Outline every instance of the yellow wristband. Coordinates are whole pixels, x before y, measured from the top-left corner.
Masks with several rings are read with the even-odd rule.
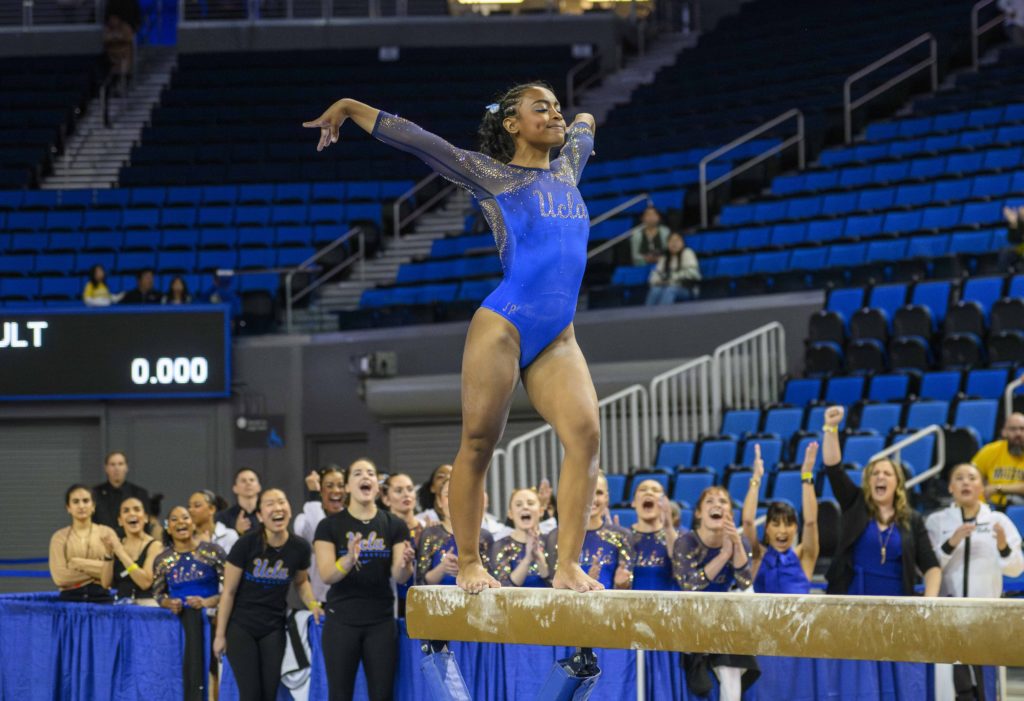
[[[344,568],[344,567],[341,563],[340,557],[335,563],[336,569],[344,575],[348,575],[348,570]]]
[[[756,478],[752,478],[750,481],[750,486],[754,487],[758,487],[760,484],[761,480]]]
[[[812,472],[802,472],[801,475],[801,479],[804,480],[813,480],[814,476]]]
[[[321,608],[321,605],[319,601],[312,600],[314,601],[311,601],[307,602],[307,607],[311,609]]]
[[[835,426],[823,425],[822,430],[823,432],[832,433],[838,433],[838,427]]]
[[[132,572],[140,569],[139,565],[137,563],[133,563],[127,568],[126,568],[125,572],[126,574],[130,574]]]

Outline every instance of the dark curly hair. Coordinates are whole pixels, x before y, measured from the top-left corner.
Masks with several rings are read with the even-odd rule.
[[[531,88],[539,87],[553,91],[550,85],[544,81],[534,81],[516,85],[510,88],[500,95],[496,97],[493,104],[498,106],[496,110],[486,109],[478,131],[481,152],[504,163],[510,162],[515,155],[515,140],[503,126],[503,122],[505,118],[516,115],[520,100],[525,92]]]

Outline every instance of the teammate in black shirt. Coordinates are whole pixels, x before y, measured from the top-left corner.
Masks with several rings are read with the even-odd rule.
[[[282,490],[270,488],[261,492],[257,500],[256,511],[264,527],[254,529],[238,540],[228,556],[213,648],[217,657],[227,652],[241,701],[275,701],[280,680],[282,659],[285,649],[287,598],[289,586],[294,583],[318,623],[323,613],[312,592],[308,574],[312,551],[308,542],[287,532],[291,516],[290,504]]]
[[[345,483],[348,503],[345,511],[324,518],[317,527],[314,544],[318,568],[323,581],[330,586],[327,598],[327,617],[321,639],[331,701],[351,701],[360,658],[362,659],[371,701],[390,701],[393,696],[397,651],[397,630],[394,618],[394,597],[389,579],[401,584],[409,580],[413,572],[413,551],[406,542],[410,537],[407,525],[400,518],[376,507],[379,485],[376,467],[367,460],[358,460],[345,471]]]

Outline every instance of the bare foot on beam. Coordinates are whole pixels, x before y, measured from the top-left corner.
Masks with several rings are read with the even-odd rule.
[[[599,581],[587,575],[577,563],[571,563],[567,565],[559,565],[552,580],[553,589],[567,589],[579,592],[599,591],[605,588]]]
[[[479,560],[462,565],[460,562],[459,571],[456,578],[457,585],[464,591],[470,594],[477,594],[489,588],[500,588],[500,583],[492,576],[487,571]]]

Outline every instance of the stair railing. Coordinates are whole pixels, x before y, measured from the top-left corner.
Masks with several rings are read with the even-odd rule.
[[[366,258],[365,234],[360,227],[356,226],[287,272],[285,276],[285,309],[286,329],[289,334],[293,332],[293,312],[294,304],[308,296],[336,275]],[[296,293],[293,288],[295,276],[300,273],[320,271],[318,262],[326,255],[353,238],[357,240],[357,251],[350,255],[330,269],[311,280],[308,285]],[[360,266],[359,279],[363,279],[364,267]]]
[[[935,91],[938,87],[937,39],[930,33],[924,33],[899,47],[890,53],[849,76],[844,83],[843,91],[844,109],[844,133],[845,143],[850,144],[853,137],[852,112],[871,100],[926,68],[930,68],[931,91]],[[871,74],[923,44],[929,44],[929,57],[921,61],[868,92],[855,100],[851,100],[851,90],[854,83]]]
[[[713,353],[712,384],[712,425],[718,425],[724,408],[738,409],[757,408],[768,402],[776,401],[780,394],[782,380],[787,368],[785,348],[785,330],[779,322],[772,322],[719,346]]]
[[[455,188],[455,184],[449,184],[441,189],[407,216],[402,219],[401,214],[401,205],[410,200],[425,187],[441,176],[436,171],[421,180],[395,200],[392,207],[393,219],[393,237],[395,241],[399,240],[403,229],[428,211],[435,205],[449,195]]]
[[[654,377],[650,382],[649,390],[654,438],[666,441],[696,441],[700,436],[712,434],[712,389],[713,363],[711,355],[704,355]]]
[[[1007,384],[1004,390],[1003,398],[1004,404],[1004,417],[1008,418],[1013,412],[1013,396],[1016,390],[1024,384],[1024,373],[1021,376]]]
[[[930,435],[935,435],[935,462],[930,468],[906,481],[905,486],[908,490],[941,473],[945,465],[945,434],[943,428],[936,424],[931,424],[902,439],[871,456],[869,463],[892,456],[899,462],[901,450],[924,439]]]
[[[983,24],[979,24],[980,11],[996,4],[996,0],[980,0],[972,6],[970,25],[971,46],[972,64],[973,70],[977,71],[979,67],[980,51],[980,37],[984,34],[998,26],[1004,21],[1005,17],[1004,13],[1000,10],[994,17]]]
[[[600,79],[602,73],[599,69],[585,78],[577,86],[577,80],[579,76],[583,71],[593,67],[600,57],[595,54],[570,68],[566,75],[565,82],[565,102],[564,107],[568,109],[572,108],[576,103],[577,93]]]
[[[790,147],[796,144],[798,151],[798,167],[802,170],[805,166],[806,152],[804,115],[800,110],[794,108],[783,113],[706,155],[699,163],[700,206],[701,226],[705,229],[709,224],[709,212],[708,195],[711,190]],[[790,119],[796,119],[796,134],[771,147],[708,183],[707,165],[712,161],[758,137]]]
[[[650,196],[647,192],[636,195],[590,220],[590,227],[593,227],[604,222],[633,207],[641,202],[650,202]],[[621,241],[630,237],[631,233],[628,229],[614,238],[608,240],[592,249],[588,250],[587,259],[589,260],[608,249],[611,248]]]
[[[517,485],[508,463],[508,454],[504,449],[496,448],[493,454],[486,477],[486,491],[490,500],[489,511],[502,514],[507,507],[513,491]]]

